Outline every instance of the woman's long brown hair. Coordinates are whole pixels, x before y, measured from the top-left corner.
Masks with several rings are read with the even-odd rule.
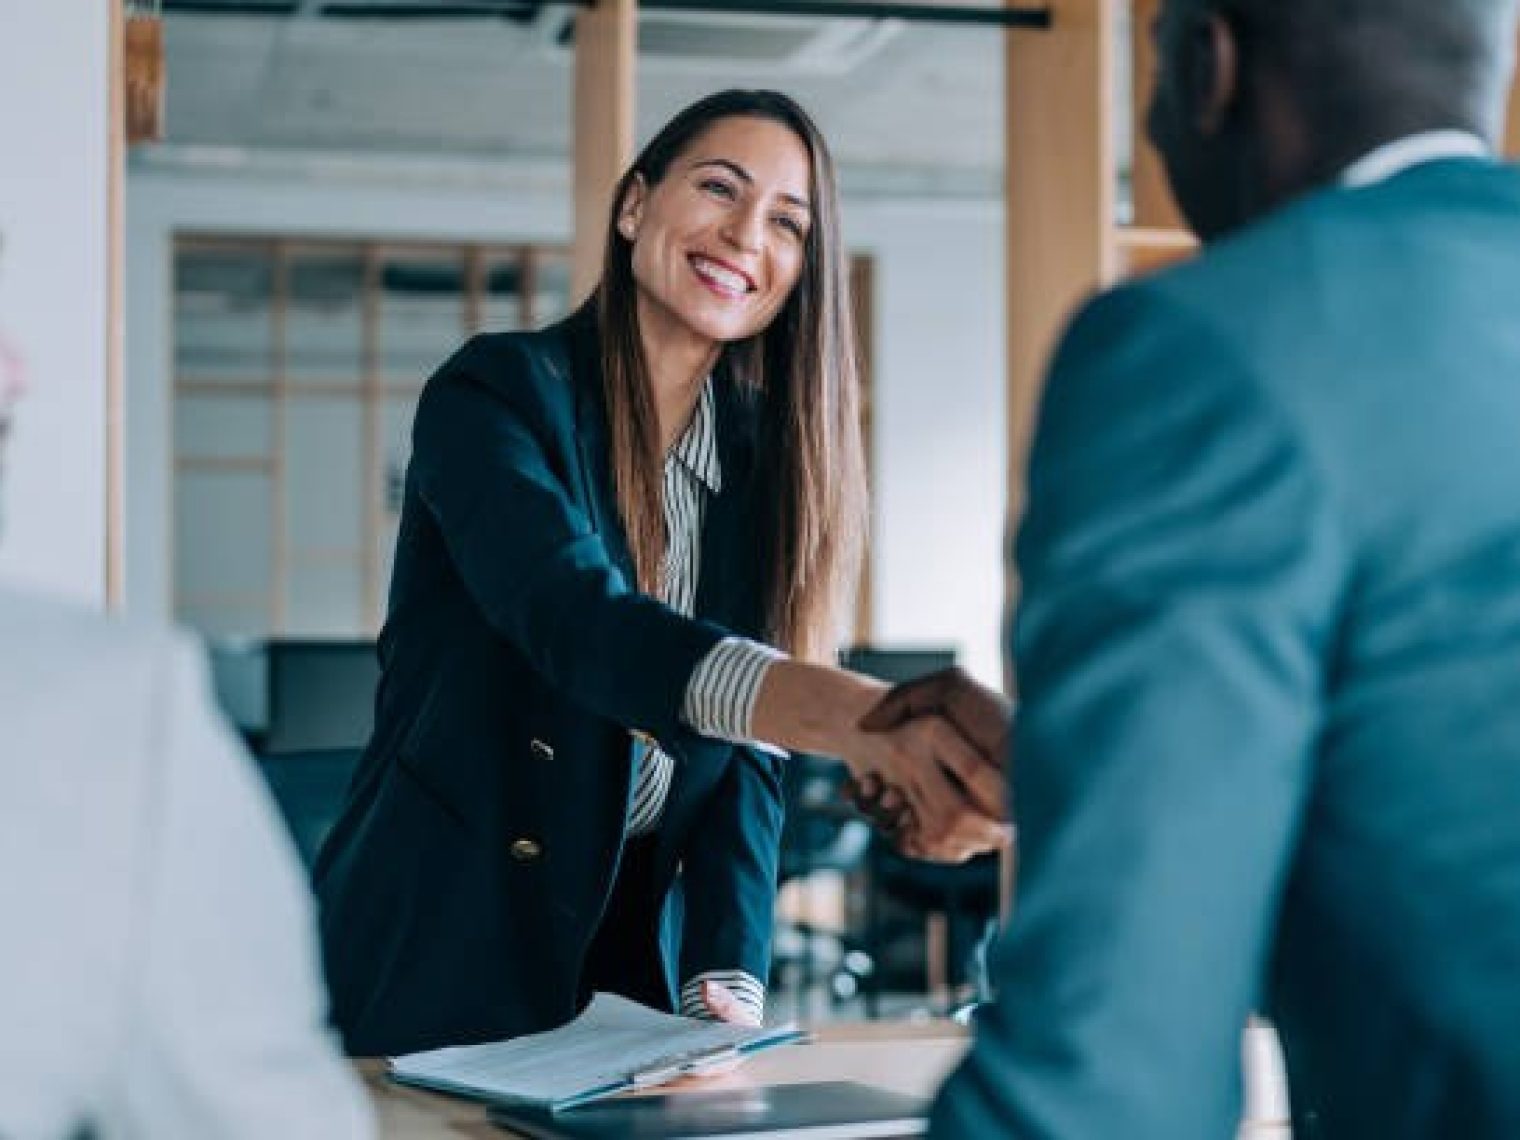
[[[637,177],[653,187],[699,136],[720,119],[740,116],[770,119],[792,130],[809,152],[812,214],[799,281],[774,321],[754,337],[725,345],[723,365],[734,383],[760,394],[760,459],[774,493],[758,496],[764,519],[765,637],[797,657],[823,662],[833,655],[855,587],[865,538],[866,490],[859,416],[859,374],[833,162],[823,138],[807,114],[790,98],[772,91],[731,90],[714,94],[682,110],[649,142],[616,186],[606,234],[603,275],[595,294],[602,340],[604,383],[615,493],[641,590],[658,594],[667,539],[663,506],[663,466],[655,406],[639,331],[630,244],[616,227],[620,207]]]

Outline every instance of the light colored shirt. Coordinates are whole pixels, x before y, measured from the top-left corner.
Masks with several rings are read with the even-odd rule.
[[[213,711],[201,655],[185,640],[0,589],[0,973],[0,1137],[30,1138],[266,1138],[358,1140],[373,1133],[369,1103],[329,1034],[310,897],[295,852],[260,777]]]
[[[1371,186],[1425,163],[1458,158],[1493,158],[1492,150],[1486,142],[1474,134],[1462,130],[1446,129],[1409,135],[1379,147],[1352,164],[1343,172],[1340,181],[1343,186],[1354,188]]]
[[[685,616],[693,616],[701,568],[701,541],[708,503],[722,488],[722,471],[719,459],[715,402],[710,379],[703,387],[690,424],[667,455],[662,472],[667,545],[664,569],[664,602]],[[725,638],[697,664],[685,690],[681,719],[700,734],[740,744],[754,745],[750,730],[754,704],[770,662],[785,656],[772,648],[742,637]],[[674,760],[654,743],[639,737],[634,740],[635,784],[627,830],[631,837],[656,831],[664,812],[674,773]],[[706,1016],[700,990],[702,981],[721,982],[758,1017],[763,1016],[764,985],[743,970],[703,972],[682,984],[680,1010],[686,1016]]]

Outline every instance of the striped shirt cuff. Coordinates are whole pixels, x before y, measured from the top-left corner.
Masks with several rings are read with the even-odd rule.
[[[727,988],[740,1003],[753,1013],[757,1023],[763,1020],[766,993],[763,985],[750,974],[742,970],[715,970],[704,972],[690,979],[683,985],[680,996],[680,1015],[705,1020],[717,1020],[708,1009],[702,997],[702,984],[709,981],[720,984]]]
[[[727,637],[704,656],[694,669],[685,692],[681,719],[700,734],[740,744],[762,746],[751,735],[752,714],[764,677],[772,662],[785,659],[786,655],[771,647],[741,637]]]

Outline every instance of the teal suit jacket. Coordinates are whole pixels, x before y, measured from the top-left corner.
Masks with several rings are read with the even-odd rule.
[[[1520,1138],[1520,174],[1480,161],[1432,162],[1370,189],[1326,191],[1298,203],[1181,268],[1100,297],[1077,319],[1056,359],[1040,421],[1018,554],[1024,598],[1014,638],[1022,703],[1014,732],[1012,782],[1022,859],[1016,914],[992,965],[1000,995],[935,1110],[936,1137],[1227,1139],[1239,1120],[1239,1040],[1248,1012],[1265,1008],[1284,1036],[1298,1138]]]

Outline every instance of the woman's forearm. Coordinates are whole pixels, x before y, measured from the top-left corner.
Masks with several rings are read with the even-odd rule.
[[[751,733],[756,739],[791,750],[848,757],[856,752],[861,734],[858,723],[889,690],[885,684],[845,671],[786,658],[771,663],[759,690],[751,717]]]

